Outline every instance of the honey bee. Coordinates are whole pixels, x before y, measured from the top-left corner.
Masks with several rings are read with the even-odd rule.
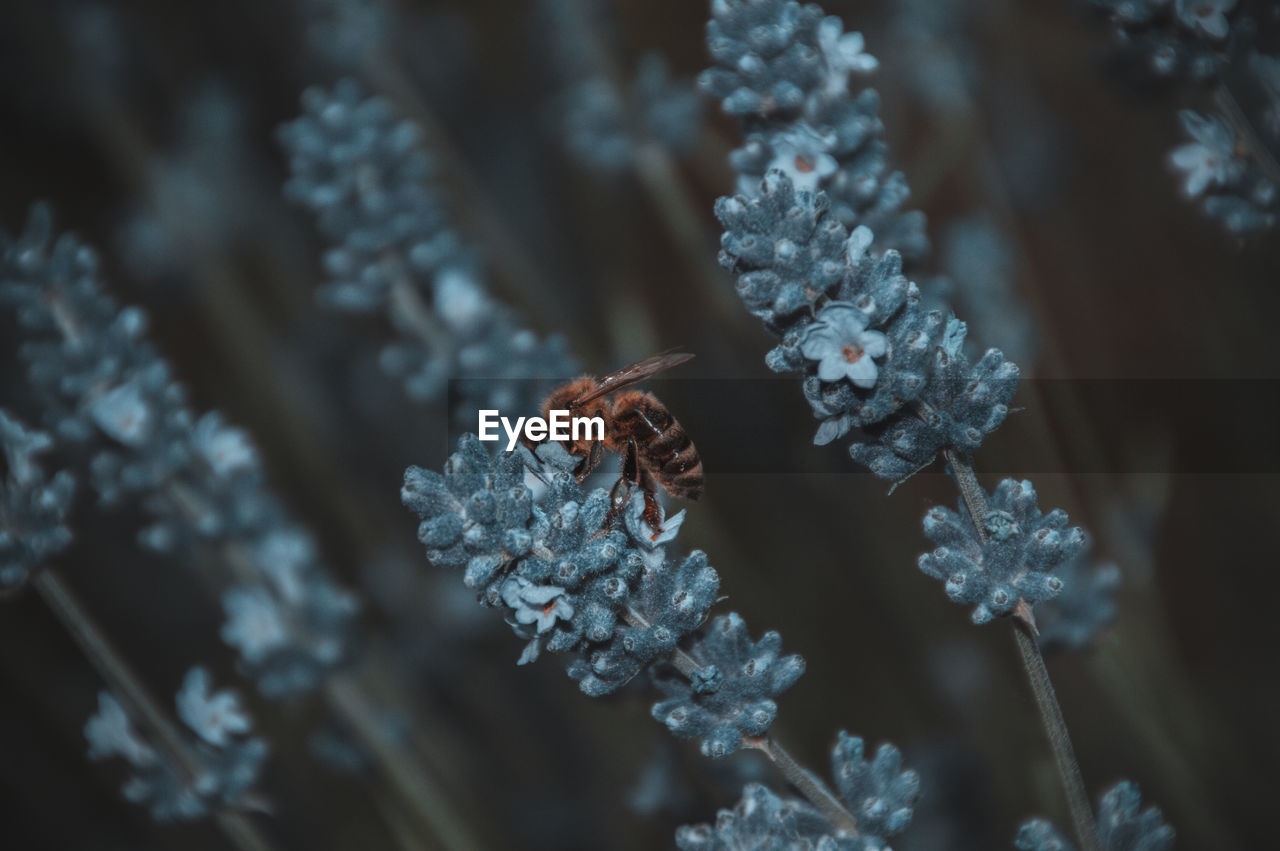
[[[644,498],[643,518],[655,532],[660,528],[661,518],[656,496],[658,487],[678,498],[696,500],[703,494],[705,484],[701,458],[685,430],[654,395],[639,390],[619,391],[691,359],[693,354],[669,352],[647,358],[611,373],[601,379],[585,376],[565,384],[552,392],[542,406],[542,416],[549,419],[551,410],[567,410],[577,417],[601,417],[605,424],[603,440],[578,439],[561,442],[570,454],[582,459],[574,473],[580,482],[594,470],[606,449],[622,457],[621,475],[612,490],[611,521],[629,502],[633,488],[639,486]]]

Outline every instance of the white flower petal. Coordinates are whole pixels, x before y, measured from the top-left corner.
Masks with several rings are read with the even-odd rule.
[[[852,363],[847,364],[846,373],[853,384],[859,388],[866,389],[873,387],[878,379],[878,368],[872,358],[865,355]]]
[[[837,331],[821,321],[809,326],[801,337],[800,350],[805,357],[810,360],[820,360],[834,348],[839,346]]]
[[[874,239],[874,235],[870,228],[864,225],[859,225],[850,235],[846,244],[846,258],[849,265],[854,268],[860,263]]]
[[[859,340],[865,354],[871,358],[875,358],[882,357],[886,354],[888,346],[888,340],[886,335],[879,331],[869,330],[863,332],[860,336]]]
[[[822,381],[831,382],[839,381],[846,377],[848,364],[840,354],[834,354],[819,361],[818,376]]]

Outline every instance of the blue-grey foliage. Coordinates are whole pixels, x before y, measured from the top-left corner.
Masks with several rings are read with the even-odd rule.
[[[919,777],[915,771],[902,769],[900,752],[890,744],[881,745],[871,762],[866,761],[864,740],[841,732],[832,753],[833,770],[838,798],[857,823],[859,835],[855,837],[836,829],[819,811],[806,802],[782,799],[763,786],[754,783],[744,788],[742,798],[733,810],[721,810],[715,825],[684,826],[677,832],[677,846],[686,851],[737,851],[745,848],[778,850],[809,849],[828,851],[889,851],[889,841],[908,827],[919,795]]]
[[[743,735],[763,735],[777,711],[772,699],[792,684],[804,668],[798,656],[778,658],[780,638],[771,632],[758,643],[751,642],[738,615],[722,617],[700,632],[718,593],[719,579],[702,552],[694,551],[682,559],[668,557],[660,544],[673,538],[680,516],[662,520],[658,534],[642,527],[636,518],[610,518],[611,496],[603,489],[585,490],[572,474],[573,459],[556,444],[544,444],[536,455],[524,448],[491,456],[475,435],[467,434],[440,473],[412,467],[406,471],[401,501],[420,518],[419,536],[433,564],[463,568],[463,583],[476,591],[480,604],[501,609],[516,634],[528,641],[519,662],[531,662],[544,650],[577,654],[567,670],[586,695],[597,696],[614,692],[655,662],[666,660],[681,647],[700,665],[683,689],[659,675],[670,699],[656,706],[653,714],[682,735],[705,739],[704,752],[720,757],[740,747]],[[632,501],[623,511],[638,514],[643,503]]]
[[[51,558],[71,543],[72,535],[65,522],[74,494],[75,482],[71,472],[63,470],[48,478],[35,457],[51,449],[52,441],[48,434],[29,429],[0,408],[0,439],[7,465],[7,476],[0,483],[0,592],[10,591],[19,587]]]
[[[668,698],[653,706],[652,715],[679,737],[701,739],[701,752],[710,757],[722,757],[740,749],[744,737],[762,736],[776,717],[777,707],[773,698],[790,687],[804,671],[804,660],[797,655],[781,656],[781,635],[769,631],[757,642],[751,641],[745,622],[736,613],[715,618],[689,648],[689,655],[703,665],[688,678],[681,676],[660,676],[655,681]]]
[[[1102,851],[1166,851],[1173,847],[1175,836],[1173,828],[1166,824],[1159,809],[1152,807],[1142,810],[1140,793],[1136,783],[1125,781],[1118,784],[1104,794],[1100,800],[1097,816],[1098,838]],[[1051,823],[1041,818],[1025,822],[1020,828],[1014,843],[1018,851],[1074,851],[1075,846]]]
[[[971,619],[980,624],[1011,613],[1022,599],[1029,603],[1050,599],[1062,590],[1063,582],[1054,571],[1081,553],[1086,547],[1087,537],[1080,527],[1068,527],[1068,515],[1058,508],[1044,515],[1038,508],[1035,490],[1029,481],[1003,480],[990,497],[987,513],[980,519],[983,529],[981,536],[962,508],[960,512],[937,506],[926,513],[923,525],[926,534],[938,548],[919,557],[919,567],[926,574],[945,583],[947,595],[957,603],[975,604]]]
[[[138,536],[143,547],[162,552],[187,552],[196,544],[220,548],[240,566],[240,584],[225,593],[223,638],[241,651],[241,662],[265,694],[276,696],[313,688],[344,657],[357,601],[331,580],[309,533],[291,519],[284,505],[267,487],[258,454],[245,432],[227,424],[216,411],[197,416],[187,403],[185,388],[174,380],[171,369],[146,337],[146,316],[135,307],[120,308],[101,288],[94,252],[69,233],[53,240],[49,209],[37,205],[19,239],[5,239],[0,278],[0,297],[15,307],[26,337],[21,349],[32,388],[39,394],[46,427],[90,455],[93,484],[104,504],[137,499],[152,521]]]
[[[256,782],[268,750],[264,740],[249,736],[253,725],[233,691],[211,691],[210,675],[203,667],[190,668],[176,699],[179,717],[194,735],[187,735],[185,745],[198,764],[189,766],[164,749],[153,735],[138,731],[124,706],[109,692],[100,692],[97,711],[84,726],[91,761],[119,756],[132,767],[121,794],[128,800],[146,808],[157,821],[188,821],[202,818],[219,809],[252,805],[251,788]]]

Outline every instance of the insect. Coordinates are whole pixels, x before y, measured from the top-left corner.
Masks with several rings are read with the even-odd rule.
[[[644,359],[598,379],[586,375],[553,390],[542,406],[542,416],[548,418],[551,410],[569,410],[574,416],[601,417],[605,424],[603,440],[581,439],[561,442],[571,454],[582,459],[574,473],[580,482],[596,468],[605,450],[619,454],[623,460],[620,478],[611,491],[613,503],[610,515],[611,520],[625,507],[635,486],[640,486],[644,499],[643,518],[656,533],[661,526],[661,517],[656,495],[658,487],[678,498],[697,500],[703,495],[705,483],[701,459],[686,431],[653,394],[637,390],[619,391],[691,359],[693,354],[668,352]]]

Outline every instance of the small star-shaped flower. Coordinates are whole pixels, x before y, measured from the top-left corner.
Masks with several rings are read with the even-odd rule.
[[[203,415],[194,427],[192,442],[197,451],[215,475],[225,477],[239,470],[252,468],[257,462],[255,450],[244,431],[224,424],[220,415],[214,412]]]
[[[818,28],[818,43],[828,68],[828,74],[823,87],[825,95],[840,96],[848,90],[848,75],[852,72],[866,73],[878,68],[878,60],[873,56],[864,52],[865,42],[861,32],[844,33],[842,21],[838,17],[832,16],[825,19]]]
[[[685,518],[684,509],[669,517],[665,515],[665,509],[658,503],[659,521],[657,530],[650,527],[644,516],[645,502],[643,494],[637,493],[631,497],[624,516],[626,527],[632,538],[647,549],[651,550],[675,538]]]
[[[803,122],[799,122],[787,130],[774,135],[771,141],[773,157],[767,168],[782,170],[797,190],[815,191],[821,181],[836,172],[839,163],[830,152],[837,142],[833,133],[820,131]]]
[[[550,585],[536,585],[522,576],[512,576],[504,583],[501,596],[505,604],[513,609],[516,622],[523,625],[536,624],[536,633],[541,634],[551,630],[557,620],[568,620],[574,616],[574,608],[568,599],[564,588]]]
[[[805,357],[818,363],[818,376],[822,381],[833,382],[846,378],[859,388],[868,389],[874,386],[878,378],[879,370],[874,358],[884,357],[888,349],[888,339],[883,332],[867,329],[868,320],[865,314],[847,302],[832,302],[820,311],[816,321],[806,328],[800,340],[800,349]]]
[[[243,710],[236,695],[231,690],[212,691],[210,673],[202,667],[195,667],[188,672],[177,698],[178,713],[182,720],[205,741],[217,747],[225,747],[234,735],[246,733],[251,729],[251,721]]]
[[[1234,156],[1234,138],[1232,132],[1223,121],[1215,116],[1204,117],[1190,110],[1183,110],[1180,115],[1184,128],[1194,141],[1176,148],[1170,155],[1170,162],[1174,168],[1184,173],[1184,192],[1190,197],[1196,197],[1212,185],[1225,186],[1238,176],[1241,166]]]

